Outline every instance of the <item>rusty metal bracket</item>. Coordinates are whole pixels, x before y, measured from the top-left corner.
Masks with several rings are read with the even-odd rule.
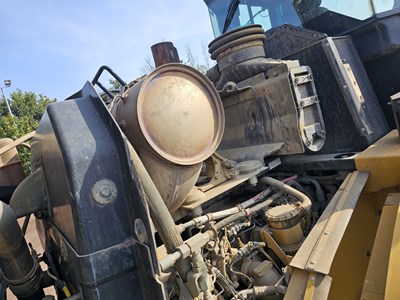
[[[236,178],[239,176],[239,172],[237,168],[237,162],[230,160],[224,158],[216,153],[215,153],[205,161],[207,173],[207,176],[212,179],[206,184],[198,187],[199,191],[205,192],[222,183],[232,178]]]
[[[268,231],[268,227],[263,227],[260,232],[263,241],[267,244],[268,248],[272,249],[273,251],[279,258],[284,264],[285,266],[289,265],[292,259],[292,257],[288,255],[285,254],[281,248],[272,237]]]

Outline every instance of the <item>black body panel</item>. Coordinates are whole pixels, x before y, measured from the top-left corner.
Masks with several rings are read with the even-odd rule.
[[[363,150],[388,132],[388,127],[384,118],[373,90],[367,76],[364,68],[350,37],[327,38],[317,34],[313,35],[313,31],[307,33],[307,29],[299,29],[290,25],[286,25],[266,32],[267,39],[265,43],[265,50],[268,56],[274,56],[281,59],[298,59],[300,64],[311,66],[326,128],[326,142],[319,154],[328,153],[355,152]],[[351,68],[363,97],[363,102],[357,100],[355,90],[352,86],[352,82],[345,69],[348,64]],[[282,40],[285,40],[285,47],[282,47]],[[314,35],[315,41],[309,38]],[[293,52],[288,53],[287,48]]]
[[[391,128],[395,128],[394,121],[390,106],[386,105],[389,101],[390,96],[400,91],[400,31],[400,9],[398,9],[376,15],[369,19],[350,26],[335,27],[331,27],[326,24],[332,18],[328,17],[323,14],[313,21],[304,24],[305,27],[322,32],[332,36],[349,35],[353,38],[354,43],[358,53],[364,65],[385,116]],[[348,17],[342,16],[340,20],[352,19]],[[333,15],[333,12],[328,13]]]
[[[117,125],[89,81],[83,89],[67,101],[50,104],[47,108],[33,141],[32,150],[32,161],[35,168],[42,167],[45,174],[49,205],[49,214],[42,219],[48,231],[46,248],[51,254],[61,276],[67,283],[73,293],[80,292],[84,299],[160,299],[164,298],[163,286],[156,280],[156,275],[159,271],[155,251],[155,244],[143,191],[135,170],[131,170],[131,165],[127,155],[125,142]],[[141,243],[136,236],[134,224],[140,218]],[[98,196],[98,187],[103,198]]]

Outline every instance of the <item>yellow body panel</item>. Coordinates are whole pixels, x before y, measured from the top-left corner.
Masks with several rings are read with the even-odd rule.
[[[373,247],[383,205],[389,193],[400,191],[400,141],[396,131],[392,131],[360,154],[355,160],[358,171],[364,171],[369,172],[369,178],[359,199],[347,229],[336,254],[329,275],[333,278],[329,299],[361,299],[362,291]],[[398,252],[391,255],[394,261],[399,259]],[[393,270],[394,278],[398,275],[397,270]],[[370,299],[379,299],[370,294]],[[389,299],[400,299],[400,298],[386,298]],[[396,282],[400,282],[398,276]]]
[[[385,299],[400,299],[400,245],[400,194],[395,194],[397,195],[395,200],[396,202],[394,212],[396,216],[396,220],[394,226],[392,230],[392,238],[389,258],[387,275],[385,291]]]
[[[362,294],[362,299],[368,300],[375,299],[384,299],[389,266],[389,258],[391,251],[394,229],[399,209],[400,198],[400,194],[389,194],[382,212],[382,214],[375,240],[373,250],[364,283]]]
[[[374,192],[382,190],[386,188],[398,187],[400,184],[400,141],[397,130],[393,130],[384,137],[368,148],[355,158],[356,168],[360,171],[366,171],[370,173],[369,179],[364,189],[365,192]]]

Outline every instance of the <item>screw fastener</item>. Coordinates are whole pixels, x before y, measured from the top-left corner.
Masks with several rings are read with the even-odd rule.
[[[100,204],[106,205],[111,203],[117,198],[118,194],[117,187],[115,183],[112,180],[108,179],[102,179],[98,181],[97,181],[92,188],[92,195],[95,201],[99,203]]]

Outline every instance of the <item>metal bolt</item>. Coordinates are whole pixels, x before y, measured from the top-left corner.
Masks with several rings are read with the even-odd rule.
[[[103,187],[100,192],[100,194],[102,197],[106,197],[106,198],[111,196],[112,194],[112,193],[109,187]]]
[[[141,243],[146,243],[147,241],[147,234],[145,226],[143,222],[140,218],[134,220],[134,228],[135,234],[138,239]]]
[[[112,180],[108,179],[101,179],[94,184],[92,188],[92,195],[95,201],[99,203],[104,205],[108,204],[112,202],[117,198],[118,194],[117,187],[116,185]]]

